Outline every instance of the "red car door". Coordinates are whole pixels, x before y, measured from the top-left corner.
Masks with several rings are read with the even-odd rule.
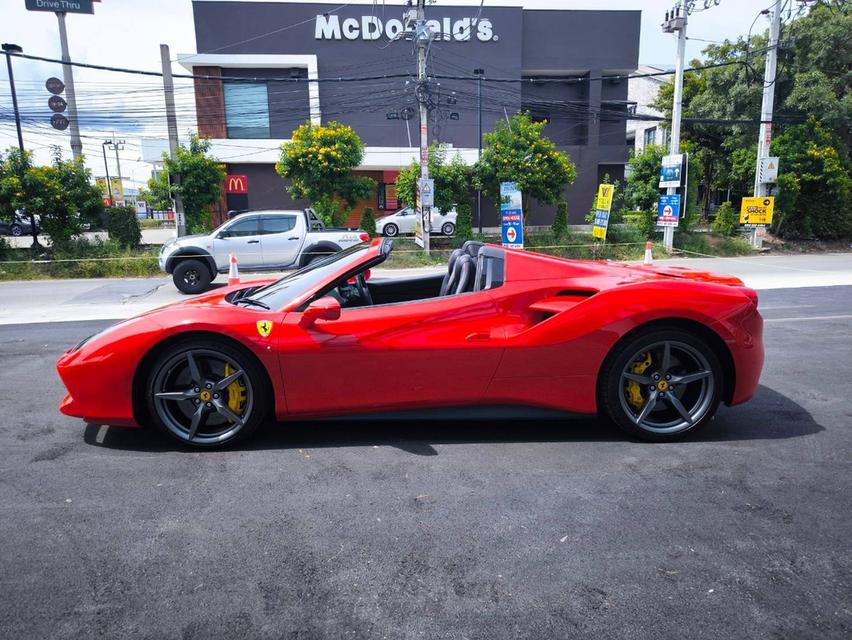
[[[320,320],[308,328],[300,327],[301,312],[288,313],[281,326],[279,354],[288,414],[333,415],[352,411],[391,410],[420,407],[461,405],[481,400],[503,353],[504,331],[495,317],[497,307],[487,292],[474,292],[427,300],[345,309],[337,320]]]

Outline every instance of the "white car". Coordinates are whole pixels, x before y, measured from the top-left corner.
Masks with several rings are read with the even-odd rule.
[[[180,237],[164,244],[159,257],[159,268],[173,276],[174,283],[181,292],[194,294],[205,291],[217,274],[229,272],[229,254],[236,254],[240,270],[250,271],[271,270],[303,267],[312,261],[369,240],[369,235],[361,229],[326,228],[311,208],[301,210],[284,210],[250,211],[237,215],[210,233]]]
[[[413,234],[415,230],[415,222],[418,214],[414,208],[407,207],[376,220],[376,233],[389,237],[394,237],[400,234]],[[433,208],[431,214],[432,229],[433,233],[438,232],[446,236],[450,236],[454,234],[456,226],[457,212],[453,210],[443,213],[437,209]]]

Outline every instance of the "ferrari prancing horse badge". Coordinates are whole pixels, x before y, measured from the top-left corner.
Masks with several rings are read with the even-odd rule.
[[[257,330],[261,337],[268,337],[272,331],[273,325],[272,321],[266,320],[261,320],[256,323]]]

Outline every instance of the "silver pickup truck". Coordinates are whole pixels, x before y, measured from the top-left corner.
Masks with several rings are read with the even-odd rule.
[[[162,270],[172,275],[174,283],[181,292],[192,294],[205,291],[218,273],[228,273],[230,253],[237,256],[239,269],[245,271],[271,270],[302,267],[312,260],[368,240],[368,233],[358,229],[326,228],[312,209],[299,210],[270,210],[245,212],[231,219],[210,233],[180,237],[164,244],[159,256],[159,265]]]

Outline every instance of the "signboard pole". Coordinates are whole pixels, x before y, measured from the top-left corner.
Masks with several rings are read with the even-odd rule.
[[[74,85],[73,72],[70,62],[70,58],[65,21],[66,12],[56,12],[58,22],[61,48],[61,58],[63,62],[63,73],[67,99],[71,140],[70,144],[73,157],[76,161],[82,154],[82,145],[79,128]]]
[[[179,146],[174,95],[174,87],[171,69],[171,63],[169,46],[165,44],[160,44],[164,89],[170,156],[174,162],[177,158],[177,150]],[[181,193],[172,193],[175,204],[175,220],[177,237],[186,235],[186,223]]]
[[[780,31],[781,0],[775,0],[771,15],[770,36],[766,55],[761,114],[761,119],[758,146],[754,193],[756,199],[767,195],[767,185],[760,178],[761,159],[768,157],[770,152],[775,86],[778,44]],[[753,247],[758,248],[762,247],[762,237],[758,232],[758,227],[752,227],[751,232],[751,242]]]
[[[673,12],[677,12],[671,20],[663,25],[665,32],[677,31],[678,35],[677,53],[674,86],[672,119],[670,145],[670,154],[679,154],[681,120],[685,49],[687,21],[687,11],[680,3]],[[673,247],[674,226],[665,226],[664,231],[664,245],[667,251],[671,251]],[[667,187],[667,195],[673,195],[677,193],[677,187]]]
[[[416,34],[418,57],[418,86],[426,89],[426,66],[427,48],[431,39],[430,29],[425,20],[425,0],[417,0]],[[426,101],[427,92],[417,91],[418,96],[420,120],[420,156],[421,184],[429,179],[428,160],[428,111]],[[422,204],[420,212],[421,217],[423,248],[427,256],[430,254],[430,242],[431,222],[430,207]]]

